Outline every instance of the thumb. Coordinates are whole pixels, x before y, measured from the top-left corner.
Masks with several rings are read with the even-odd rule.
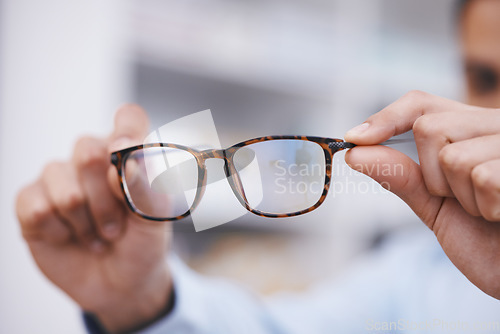
[[[108,147],[108,151],[111,152],[117,151],[132,146],[141,144],[147,134],[149,127],[149,120],[145,111],[139,106],[135,104],[125,104],[119,108],[115,114],[114,121],[114,127],[113,131],[107,139]],[[122,201],[125,201],[120,184],[118,174],[114,166],[110,166],[108,172],[108,181],[115,196]]]
[[[357,146],[346,153],[345,158],[346,163],[353,169],[370,177],[405,201],[427,226],[432,229],[437,215],[441,206],[442,198],[431,195],[427,189],[424,182],[420,166],[410,158],[404,154],[391,148],[383,146]]]
[[[141,144],[146,136],[149,129],[149,120],[145,111],[139,106],[135,104],[126,104],[119,108],[115,114],[113,131],[108,139],[108,143],[109,151],[111,152],[123,149],[135,145]]]

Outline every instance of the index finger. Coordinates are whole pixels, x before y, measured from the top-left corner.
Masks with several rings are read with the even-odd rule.
[[[358,145],[373,145],[381,143],[390,138],[397,135],[402,134],[412,129],[413,125],[418,118],[423,115],[433,113],[467,109],[472,107],[458,102],[419,91],[411,91],[384,109],[368,118],[364,123],[348,131],[344,137],[346,141],[354,143]]]

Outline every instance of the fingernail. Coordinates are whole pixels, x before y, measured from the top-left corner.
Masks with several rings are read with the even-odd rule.
[[[356,136],[360,135],[366,131],[369,128],[370,124],[365,122],[349,130],[346,134],[347,134],[350,136]]]
[[[109,222],[105,224],[104,224],[102,228],[104,236],[110,239],[116,238],[119,235],[120,231],[120,225],[115,222]]]
[[[90,243],[90,247],[91,251],[95,252],[96,253],[102,253],[105,247],[103,241],[99,239],[95,239]]]

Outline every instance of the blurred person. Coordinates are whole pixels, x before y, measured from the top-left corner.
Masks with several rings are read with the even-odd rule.
[[[498,80],[500,72],[500,0],[468,0],[461,3],[461,27],[467,82],[467,105],[417,91],[411,92],[345,134],[345,139],[358,145],[347,153],[345,159],[350,166],[380,182],[407,203],[435,235],[440,247],[426,235],[408,233],[396,236],[340,278],[318,286],[306,294],[277,296],[264,301],[250,292],[228,282],[204,277],[190,270],[177,257],[166,254],[171,238],[171,224],[143,220],[132,213],[125,204],[115,169],[109,164],[109,153],[141,142],[148,131],[148,119],[143,110],[135,105],[125,105],[116,113],[114,131],[107,139],[84,137],[77,142],[71,161],[54,162],[47,165],[38,179],[20,191],[17,201],[17,212],[23,234],[38,265],[46,276],[81,306],[89,333],[332,333],[353,333],[375,331],[445,331],[459,330],[473,332],[500,331],[500,289],[500,122],[500,86]],[[376,144],[413,129],[420,165],[396,150]],[[403,173],[392,175],[376,174],[379,164],[403,165]]]

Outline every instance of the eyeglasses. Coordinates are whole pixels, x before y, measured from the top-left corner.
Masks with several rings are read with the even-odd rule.
[[[181,145],[165,143],[154,143],[135,146],[111,153],[111,162],[116,167],[124,196],[129,207],[133,212],[143,218],[158,221],[175,221],[188,216],[199,204],[207,186],[207,169],[205,163],[206,159],[220,159],[224,161],[223,169],[232,191],[240,203],[249,211],[260,216],[277,218],[301,215],[314,210],[324,202],[330,187],[333,156],[336,152],[354,147],[354,144],[338,139],[304,136],[266,136],[245,141],[221,150],[214,149],[198,150]]]

